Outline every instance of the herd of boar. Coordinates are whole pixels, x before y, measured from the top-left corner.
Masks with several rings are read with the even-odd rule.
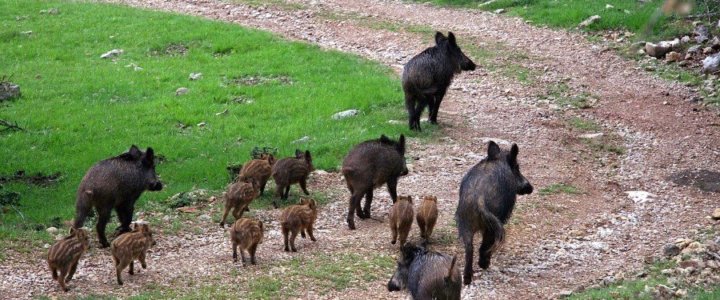
[[[462,285],[457,257],[429,250],[428,245],[439,216],[437,196],[426,195],[421,198],[416,213],[411,195],[397,195],[398,180],[409,172],[405,162],[406,142],[404,135],[395,140],[383,135],[377,139],[365,141],[352,148],[344,159],[341,170],[350,193],[346,222],[350,230],[356,229],[355,216],[364,219],[370,218],[373,191],[386,184],[393,203],[388,216],[393,245],[399,238],[400,252],[396,270],[387,285],[389,291],[409,289],[413,299],[459,299]],[[48,263],[53,277],[65,291],[76,270],[80,257],[89,247],[88,233],[82,228],[86,217],[95,211],[97,215],[96,234],[101,248],[110,246],[118,284],[123,285],[121,272],[129,266],[129,274],[133,274],[135,259],[145,268],[147,251],[155,242],[148,224],[137,222],[131,227],[135,202],[144,190],[159,191],[164,187],[155,173],[155,155],[152,147],[142,151],[133,145],[127,152],[99,162],[90,168],[80,183],[77,193],[75,221],[68,237],[59,241],[48,250]],[[519,148],[514,143],[510,150],[503,150],[491,140],[487,149],[487,156],[468,171],[461,182],[455,220],[465,252],[463,283],[471,284],[473,272],[473,238],[478,231],[482,236],[478,264],[483,270],[489,267],[491,257],[504,238],[504,224],[508,221],[518,195],[530,194],[534,188],[520,172],[518,161]],[[304,194],[308,196],[307,179],[314,169],[310,151],[296,151],[294,156],[277,160],[267,153],[244,164],[237,177],[224,194],[225,207],[220,224],[223,229],[230,211],[235,219],[228,230],[233,251],[233,261],[237,261],[237,251],[239,246],[243,265],[247,263],[256,264],[256,250],[263,239],[266,228],[262,221],[242,216],[252,201],[264,192],[267,183],[272,176],[276,187],[276,198],[287,200],[291,184],[298,184]],[[420,114],[429,105],[429,121],[436,124],[439,106],[454,75],[464,70],[473,70],[477,67],[459,48],[452,32],[446,36],[439,32],[435,36],[436,45],[413,57],[404,68],[402,82],[411,130],[420,130]],[[301,196],[299,204],[286,207],[278,218],[284,241],[284,251],[297,252],[295,241],[298,234],[314,241],[313,227],[319,213],[316,200]],[[109,244],[104,230],[114,209],[121,225],[116,229],[117,237]],[[414,219],[419,229],[422,243],[407,242]]]

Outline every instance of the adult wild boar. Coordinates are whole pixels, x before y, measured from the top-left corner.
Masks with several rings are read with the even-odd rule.
[[[510,217],[516,201],[516,195],[524,195],[532,193],[533,187],[527,179],[521,174],[517,158],[519,150],[517,145],[513,144],[510,151],[503,151],[494,141],[489,142],[487,157],[470,169],[461,181],[459,202],[455,216],[459,233],[465,247],[465,256],[464,283],[469,285],[472,280],[473,240],[475,233],[480,231],[482,235],[482,243],[479,250],[479,266],[485,270],[489,267],[492,254],[504,239],[504,225]]]
[[[447,255],[433,251],[427,251],[425,243],[418,246],[411,243],[406,243],[401,249],[401,256],[398,260],[397,264],[397,268],[387,285],[389,291],[399,291],[406,288],[410,290],[413,300],[432,300],[436,299],[459,300],[461,296],[462,285],[460,281],[460,273],[456,263],[456,257]]]
[[[160,191],[163,187],[155,172],[154,153],[153,148],[148,148],[144,153],[133,144],[127,152],[99,162],[89,169],[82,180],[77,191],[76,212],[74,223],[74,228],[81,228],[88,214],[95,208],[98,216],[98,221],[96,227],[97,234],[100,244],[104,248],[109,246],[105,233],[105,228],[110,218],[113,207],[121,224],[118,228],[119,233],[129,232],[134,210],[134,204],[144,190]]]
[[[397,201],[397,185],[399,177],[409,174],[404,158],[405,150],[405,138],[402,134],[397,142],[390,139],[383,134],[379,139],[366,141],[357,145],[351,150],[343,161],[342,172],[351,195],[347,219],[348,227],[355,230],[354,213],[361,218],[369,218],[373,194],[373,190],[387,183],[387,187],[393,202]],[[364,209],[360,208],[362,197],[366,197]]]
[[[410,129],[420,131],[420,117],[425,107],[429,105],[429,122],[437,125],[437,116],[440,104],[454,76],[462,71],[475,70],[476,66],[462,51],[457,44],[453,33],[449,32],[447,38],[441,32],[436,32],[435,39],[436,45],[425,50],[411,59],[404,67],[402,78],[402,83],[405,96],[405,104],[408,112]]]

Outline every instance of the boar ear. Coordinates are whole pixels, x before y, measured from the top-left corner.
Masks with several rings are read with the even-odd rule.
[[[519,152],[519,148],[518,148],[517,144],[513,144],[511,148],[511,150],[509,158],[508,158],[511,163],[513,163],[517,161],[517,156]]]
[[[445,278],[445,282],[447,283],[451,282],[456,264],[456,262],[457,258],[455,254],[452,259],[451,264],[449,268],[447,276]]]
[[[501,151],[500,147],[493,141],[490,141],[488,145],[488,150],[487,159],[489,160],[493,160],[497,159],[500,155]]]
[[[296,149],[295,152],[295,157],[297,158],[301,158],[302,156],[303,155],[301,150],[300,149]]]
[[[128,151],[128,154],[135,159],[139,159],[141,157],[142,153],[136,145],[132,145]]]
[[[403,134],[402,133],[399,139],[397,151],[402,155],[406,154],[405,153],[405,147],[406,143],[405,142],[405,138]]]
[[[309,150],[306,150],[304,156],[306,161],[308,162],[312,162],[312,159],[311,154]]]
[[[145,166],[149,167],[153,167],[154,165],[154,151],[152,148],[148,147],[146,150],[145,155],[143,158],[142,162]]]
[[[386,135],[382,134],[380,138],[380,142],[384,144],[386,144],[390,142],[390,140]]]
[[[442,41],[446,39],[446,38],[442,33],[438,31],[435,35],[435,40],[436,44],[440,44]]]
[[[76,235],[78,233],[78,229],[77,229],[74,227],[70,227],[70,231],[69,232],[71,236]]]
[[[451,32],[449,32],[448,35],[448,39],[450,44],[454,46],[457,46],[455,37],[453,33]]]

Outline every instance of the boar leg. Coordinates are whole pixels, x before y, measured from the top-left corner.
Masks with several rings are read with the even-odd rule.
[[[66,268],[60,268],[60,275],[58,279],[58,281],[62,289],[66,292],[69,290],[66,285],[65,280],[67,273],[67,272]]]
[[[397,226],[396,222],[394,221],[392,217],[390,217],[391,221],[390,227],[391,231],[392,241],[391,239],[391,244],[395,244],[397,240],[398,233],[397,230],[398,229]]]
[[[360,209],[360,202],[362,199],[363,194],[359,192],[355,193],[352,193],[354,194],[350,197],[349,204],[348,214],[346,220],[350,229],[352,230],[356,229],[354,219],[354,215],[355,211]]]
[[[116,275],[117,281],[119,285],[123,285],[122,277],[121,273],[127,265],[126,264],[122,264],[119,260],[116,264]]]
[[[57,280],[58,279],[57,268],[53,268],[55,267],[50,266],[50,268],[53,280]]]
[[[297,252],[297,250],[295,246],[295,240],[297,236],[298,232],[298,229],[295,229],[291,230],[290,242],[291,250],[293,252]]]
[[[139,260],[143,269],[146,269],[147,267],[146,260],[146,253],[144,252],[139,255]]]
[[[473,262],[473,235],[475,234],[470,233],[466,233],[461,235],[464,244],[465,252],[465,264],[463,277],[463,281],[465,285],[469,285],[472,281],[473,274],[473,270],[472,266]]]
[[[96,229],[98,238],[101,245],[101,248],[105,248],[111,246],[108,242],[106,237],[105,230],[106,226],[109,221],[111,213],[111,208],[102,208],[98,207],[98,221],[96,225]]]
[[[397,189],[398,179],[396,178],[390,178],[392,179],[388,179],[387,183],[388,191],[394,204],[397,200]]]
[[[492,254],[493,247],[495,243],[495,235],[487,230],[483,231],[483,239],[481,245],[479,249],[479,259],[478,264],[480,268],[485,269],[489,267]]]
[[[249,248],[250,260],[251,264],[255,265],[256,263],[256,252],[258,244],[259,243],[255,243]]]
[[[67,276],[66,281],[67,282],[71,281],[76,271],[77,267],[79,263],[79,257],[78,255],[78,259],[73,262],[75,263],[72,263],[71,267]]]
[[[220,226],[224,228],[225,223],[227,216],[230,211],[231,207],[227,205],[226,204],[225,208],[222,219],[221,218]]]
[[[361,219],[370,218],[370,211],[373,195],[373,188],[369,188],[366,194],[365,195],[365,202],[364,207],[362,213],[362,215],[358,215]],[[359,211],[359,203],[358,205],[358,213]]]
[[[134,259],[131,259],[129,265],[129,273],[130,275],[134,275]]]
[[[290,185],[288,185],[285,189],[284,195],[282,199],[285,200],[287,200],[289,196]]]
[[[437,117],[439,109],[440,104],[442,101],[446,92],[446,90],[440,89],[439,88],[437,92],[434,96],[434,100],[430,102],[430,107],[429,122],[433,124],[437,124]]]
[[[426,225],[425,219],[423,218],[418,214],[417,218],[416,218],[420,232],[421,238],[427,240],[427,236]]]
[[[245,249],[244,251],[241,247],[240,252],[242,264],[244,266],[246,266],[247,259],[245,255]]]
[[[236,262],[237,262],[237,244],[234,240],[234,237],[233,240],[232,244],[233,254],[233,261]]]
[[[276,182],[276,196],[281,199],[283,198],[283,193],[284,187]],[[273,206],[276,210],[278,208],[277,201],[276,199],[273,199]]]
[[[289,244],[288,236],[289,234],[289,229],[284,226],[282,227],[282,231],[284,238],[284,251],[288,252],[290,251]]]
[[[233,210],[233,215],[235,219],[235,220],[239,220],[244,212],[244,208],[246,208],[242,205],[237,205],[239,206],[235,206]]]
[[[426,234],[425,239],[429,241],[430,237],[432,234],[436,220],[431,219],[430,221],[429,219],[427,225],[426,223],[425,236]]]
[[[117,207],[116,210],[120,224],[118,235],[126,232],[130,232],[130,225],[132,221],[132,218],[134,210],[134,204],[127,203]]]
[[[302,238],[306,238],[306,229],[302,228],[300,231],[300,234]]]
[[[299,183],[301,188],[306,196],[311,194],[307,191],[306,184],[306,178],[302,178]]]
[[[311,223],[307,228],[307,232],[311,240],[311,241],[315,242],[316,240],[316,239],[313,234],[313,226]]]

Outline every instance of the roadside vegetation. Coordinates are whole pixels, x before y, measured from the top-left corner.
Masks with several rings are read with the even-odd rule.
[[[22,130],[0,130],[0,162],[0,194],[3,198],[0,214],[0,239],[23,239],[26,230],[43,232],[45,227],[62,225],[73,217],[76,189],[85,171],[98,161],[125,152],[133,144],[154,148],[158,157],[157,171],[165,185],[162,192],[144,194],[139,203],[142,208],[147,201],[158,202],[177,193],[200,189],[221,191],[229,181],[227,166],[249,160],[254,147],[278,148],[278,158],[292,155],[296,148],[311,150],[316,169],[335,170],[350,147],[360,141],[385,134],[395,138],[401,133],[418,136],[407,131],[404,121],[399,124],[387,123],[390,119],[405,120],[399,78],[388,68],[352,55],[322,50],[316,46],[283,40],[272,34],[192,17],[148,11],[112,5],[57,1],[0,1],[0,71],[21,87],[22,97],[0,103],[0,119],[16,123]],[[339,120],[331,119],[332,114],[349,109],[360,110],[357,116]],[[101,55],[113,49],[123,50],[121,54],[102,60]],[[189,78],[191,73],[201,73],[194,81]],[[431,127],[420,136],[431,135]]]

